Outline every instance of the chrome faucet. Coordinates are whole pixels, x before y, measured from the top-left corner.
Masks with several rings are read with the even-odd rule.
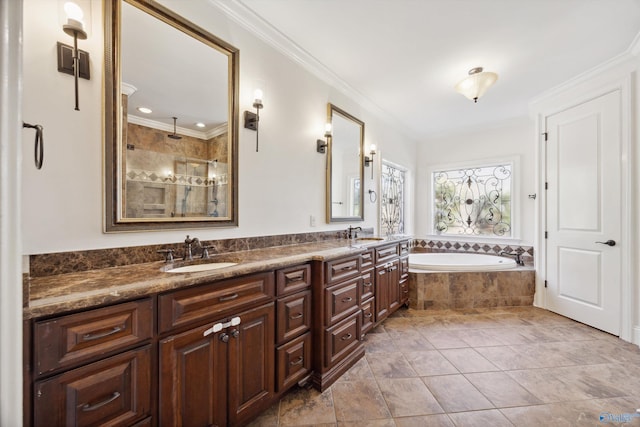
[[[353,227],[349,226],[349,227],[347,230],[347,237],[348,239],[357,238],[357,233],[358,231],[362,231],[362,228],[360,227]]]
[[[500,252],[500,255],[504,255],[514,257],[516,264],[520,266],[524,266],[525,264],[522,258],[522,255],[524,251],[520,250],[519,250],[514,253],[512,252],[508,252],[504,251]]]

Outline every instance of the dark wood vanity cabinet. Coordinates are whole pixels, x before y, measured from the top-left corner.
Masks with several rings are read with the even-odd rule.
[[[155,400],[150,392],[153,386],[152,373],[154,352],[150,343],[153,332],[152,299],[139,300],[33,322],[33,372],[26,372],[33,377],[33,426],[85,426],[103,424],[118,426],[149,423],[155,407]]]
[[[274,282],[273,273],[262,273],[175,292],[159,296],[159,323],[164,326],[174,322],[183,325],[177,312],[192,313],[190,317],[197,325],[185,331],[172,334],[159,340],[159,424],[175,426],[196,425],[243,425],[270,405],[275,395],[275,366],[274,357],[275,325]],[[200,311],[204,300],[210,313],[209,317],[192,314]],[[242,299],[246,293],[261,295],[252,302]],[[269,296],[272,301],[258,306],[265,296]],[[176,309],[177,301],[181,301],[181,309]]]
[[[310,264],[305,264],[276,271],[277,291],[276,313],[277,317],[276,328],[276,364],[277,392],[281,393],[298,383],[304,382],[309,378],[312,367],[312,339],[311,335],[312,309],[311,274],[311,268]]]
[[[389,245],[385,245],[375,248],[375,274],[376,272],[375,289],[376,296],[375,303],[375,319],[376,325],[402,306],[408,304],[409,293],[408,284],[408,256],[409,250],[408,241],[403,241]]]

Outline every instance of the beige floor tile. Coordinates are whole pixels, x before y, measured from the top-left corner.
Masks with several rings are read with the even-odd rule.
[[[359,381],[335,383],[331,388],[335,406],[335,413],[338,422],[349,421],[357,421],[381,419],[387,419],[391,418],[391,414],[388,409],[385,401],[375,381],[373,380],[361,380]]]
[[[280,403],[279,416],[279,426],[295,426],[312,424],[335,423],[336,419],[334,407],[333,395],[331,388],[321,393],[311,389],[295,389],[284,396]]]
[[[362,357],[359,361],[354,364],[350,369],[337,380],[337,382],[350,381],[354,381],[366,379],[374,379],[374,376],[365,357]]]
[[[438,403],[426,386],[419,378],[404,378],[400,379],[378,379],[378,385],[382,394],[393,417],[413,416],[435,414],[444,412],[442,408]]]
[[[469,344],[461,338],[459,337],[458,332],[460,331],[445,329],[441,330],[434,330],[426,331],[422,333],[433,346],[438,349],[453,348],[458,348],[469,347]]]
[[[428,376],[454,374],[460,373],[438,350],[432,350],[430,351],[425,351],[405,353],[404,354],[406,358],[419,377]]]
[[[376,378],[400,378],[417,377],[417,375],[403,354],[399,352],[393,353],[376,353],[368,354],[365,356],[373,373]]]
[[[439,403],[447,413],[452,412],[460,412],[494,408],[493,404],[488,400],[462,375],[445,375],[447,376],[423,377],[422,379]]]
[[[514,370],[532,368],[540,368],[544,365],[539,361],[517,351],[511,346],[499,346],[497,347],[481,347],[475,348],[476,351],[496,366],[502,370]]]
[[[432,350],[434,349],[433,345],[422,335],[416,332],[410,334],[392,335],[392,339],[394,347],[396,351],[405,352]]]
[[[340,422],[336,425],[339,427],[396,427],[396,422],[395,424],[394,419],[390,418],[390,419],[372,420],[354,421],[350,421]]]
[[[499,333],[495,333],[495,329],[480,329],[476,330],[466,330],[458,331],[458,337],[465,342],[471,347],[475,347],[496,346],[505,345],[505,342],[499,338]]]
[[[416,417],[403,417],[394,419],[397,427],[455,427],[448,415],[444,414],[439,414],[437,415],[432,415]]]
[[[527,391],[504,372],[487,372],[483,373],[475,373],[465,374],[465,377],[486,397],[498,408],[542,404],[542,401]]]
[[[364,341],[365,351],[367,354],[372,353],[384,353],[395,352],[396,350],[394,347],[393,342],[389,334],[385,332],[386,333],[370,334],[366,334]]]
[[[489,426],[494,427],[512,427],[513,425],[499,410],[493,409],[495,410],[485,410],[469,412],[462,412],[449,414],[456,427],[485,427]]]
[[[462,373],[478,372],[497,371],[500,369],[485,358],[473,348],[462,348],[460,349],[446,349],[440,350],[441,354],[446,358]]]
[[[567,401],[586,400],[592,397],[570,379],[562,376],[558,368],[545,368],[541,369],[536,369],[513,371],[505,372],[528,391],[539,399],[546,403],[550,403]]]
[[[640,392],[640,386],[636,378],[630,377],[624,367],[618,364],[600,364],[596,365],[576,366],[555,369],[554,373],[566,383],[570,383],[579,389],[591,398],[599,399],[604,398],[622,397],[634,392]]]

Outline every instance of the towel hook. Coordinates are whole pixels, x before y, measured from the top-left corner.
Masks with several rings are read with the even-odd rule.
[[[36,130],[35,138],[34,153],[34,157],[35,165],[37,169],[41,169],[43,164],[44,158],[43,127],[38,124],[34,125],[23,122],[23,128],[30,128]]]

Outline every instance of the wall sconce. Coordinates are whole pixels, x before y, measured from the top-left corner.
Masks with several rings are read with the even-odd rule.
[[[455,86],[455,90],[476,103],[479,98],[497,81],[498,75],[492,72],[483,72],[483,67],[475,67],[468,72],[469,76],[460,82]]]
[[[248,129],[256,131],[256,152],[258,152],[259,130],[259,112],[263,107],[262,99],[263,93],[261,89],[256,89],[254,93],[254,99],[253,106],[256,110],[256,114],[248,110],[244,112],[244,120],[245,122],[244,127]]]
[[[58,63],[58,71],[73,75],[75,83],[75,110],[79,112],[78,78],[81,77],[90,80],[89,61],[89,56],[88,52],[78,50],[77,45],[77,39],[83,40],[87,39],[87,34],[84,29],[83,18],[84,14],[81,8],[75,3],[69,1],[64,4],[64,10],[67,16],[67,22],[63,27],[63,31],[67,34],[73,37],[74,42],[72,47],[59,42],[57,43]]]
[[[331,133],[332,131],[332,124],[328,122],[325,126],[325,132],[324,134],[325,140],[319,139],[317,141],[317,152],[320,153],[324,154],[326,153],[326,149],[328,146],[328,142],[332,135]]]
[[[376,147],[373,143],[370,146],[370,151],[369,153],[370,157],[365,155],[364,160],[364,167],[368,167],[373,164],[373,157],[375,156],[376,152]],[[371,179],[375,178],[374,177],[373,172],[373,166],[371,166]]]

